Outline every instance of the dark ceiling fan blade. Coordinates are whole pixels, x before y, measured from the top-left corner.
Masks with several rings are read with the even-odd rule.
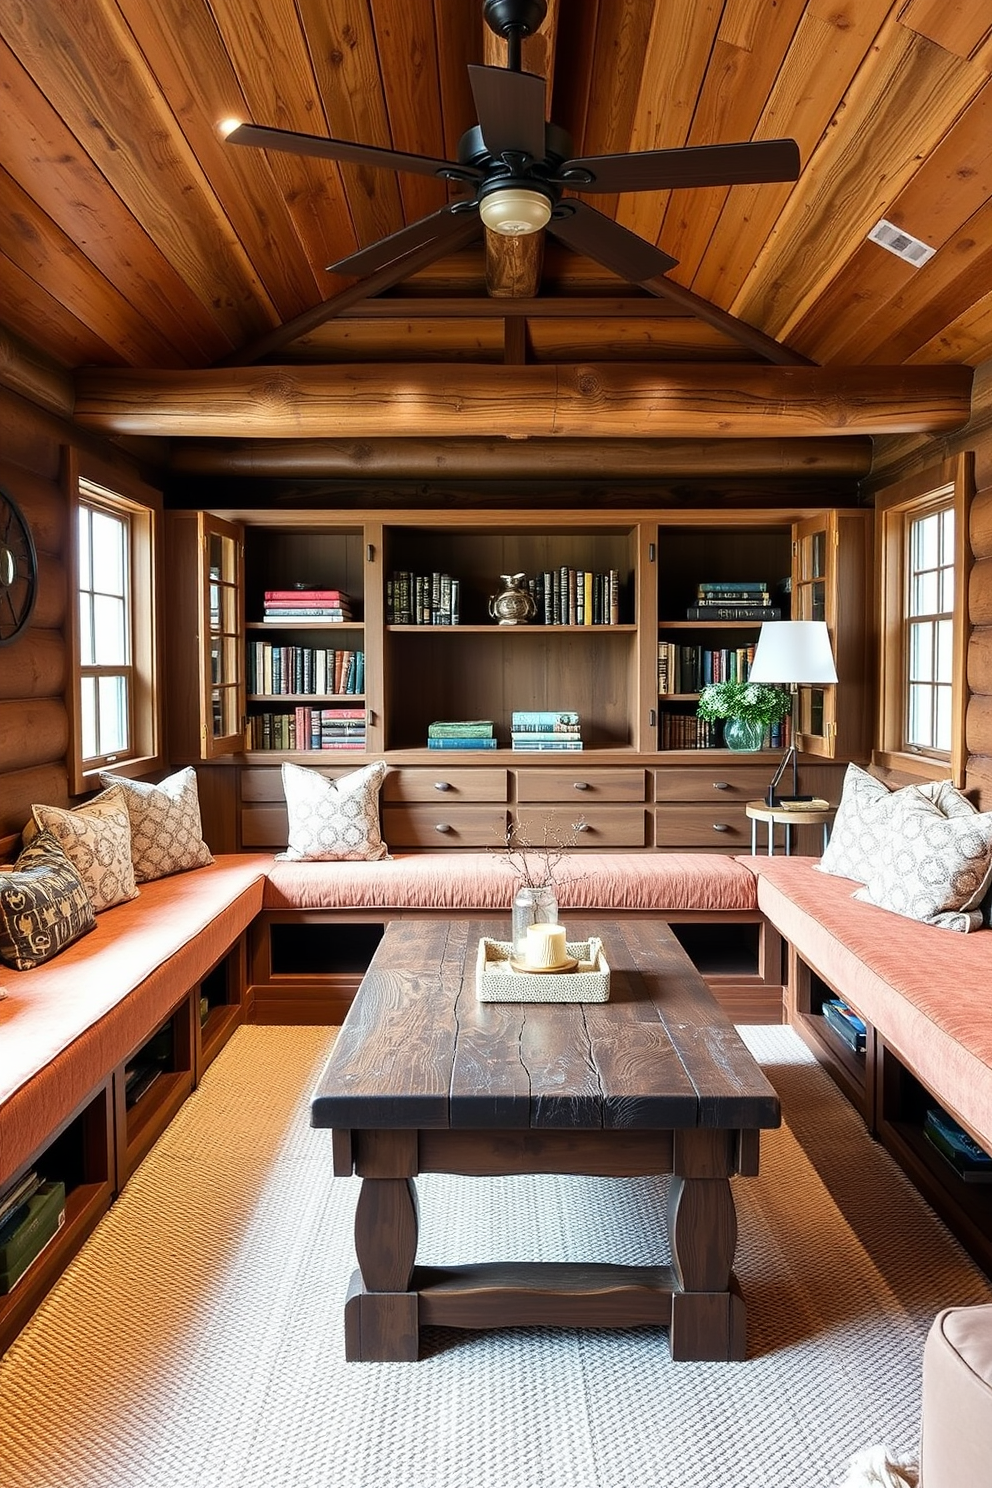
[[[797,179],[800,172],[800,158],[797,143],[790,139],[746,143],[713,145],[574,159],[566,162],[559,169],[557,179],[577,191],[603,193],[788,181]]]
[[[471,166],[463,166],[452,162],[345,141],[250,124],[241,124],[226,134],[225,142],[344,162],[361,166],[371,166],[399,171],[406,171],[444,178],[479,180],[483,173]]]
[[[547,231],[576,251],[587,255],[628,281],[637,284],[650,280],[675,267],[678,261],[582,201],[568,199],[559,205],[547,226]]]
[[[545,80],[534,74],[510,71],[503,68],[469,65],[468,70],[483,141],[491,156],[498,157],[506,151],[521,153],[540,161],[545,156]]]
[[[474,216],[480,233],[483,228],[474,203],[461,207],[448,206],[415,222],[337,262],[328,266],[328,271],[366,276],[431,241],[442,242],[446,237],[461,233],[462,226],[470,215]]]

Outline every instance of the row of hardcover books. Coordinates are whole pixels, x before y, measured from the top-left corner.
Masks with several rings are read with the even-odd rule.
[[[35,1170],[30,1170],[0,1196],[0,1295],[9,1293],[65,1223],[65,1187],[62,1181],[48,1181]]]
[[[275,623],[312,619],[321,621],[346,622],[354,618],[351,598],[346,592],[338,589],[265,590],[263,601],[263,621]]]
[[[658,648],[658,690],[660,695],[697,692],[710,683],[722,681],[742,681],[747,679],[755,650],[754,644],[735,648],[711,648],[661,641]]]
[[[365,709],[315,708],[303,705],[289,712],[282,713],[266,712],[250,716],[248,723],[248,748],[254,750],[314,751],[345,750],[363,750],[366,746],[366,726]]]
[[[252,640],[248,646],[246,662],[248,692],[253,694],[342,695],[359,695],[364,692],[365,676],[365,655],[363,651],[284,645]]]
[[[448,574],[437,571],[427,574],[418,574],[411,571],[397,570],[386,580],[386,618],[389,623],[402,624],[450,626],[460,624],[460,580]]]
[[[722,723],[709,721],[692,714],[667,710],[662,710],[659,716],[659,749],[707,749],[724,747]],[[791,731],[791,720],[787,717],[767,727],[761,748],[769,750],[780,750],[788,747]]]
[[[543,571],[527,579],[527,584],[536,608],[535,622],[547,625],[616,625],[620,623],[620,577],[617,569],[600,572],[573,569],[564,565],[556,569]]]

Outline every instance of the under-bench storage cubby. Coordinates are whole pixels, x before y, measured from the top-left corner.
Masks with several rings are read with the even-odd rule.
[[[789,1020],[864,1119],[870,1131],[875,1129],[875,1081],[876,1041],[874,1028],[865,1022],[865,1046],[862,1052],[855,1051],[835,1032],[822,1013],[824,1003],[837,998],[849,1006],[848,999],[819,975],[794,949],[790,946],[788,970],[788,1012]]]
[[[114,1071],[114,1115],[116,1130],[116,1188],[120,1190],[180,1108],[192,1090],[194,1081],[194,1002],[199,1005],[198,994],[195,989],[185,996],[159,1028]]]
[[[385,929],[387,914],[374,919],[360,912],[290,911],[264,911],[251,927],[249,957],[251,1017],[255,1023],[333,1023],[342,1021]]]

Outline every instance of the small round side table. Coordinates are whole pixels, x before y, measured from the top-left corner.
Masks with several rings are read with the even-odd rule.
[[[836,813],[836,807],[823,807],[796,808],[772,807],[762,801],[751,801],[745,804],[746,815],[751,819],[752,838],[751,851],[754,856],[757,852],[757,831],[759,822],[767,823],[767,852],[770,857],[774,852],[774,825],[785,825],[785,855],[791,855],[792,827],[806,825],[822,825],[824,849],[829,841],[830,826]]]

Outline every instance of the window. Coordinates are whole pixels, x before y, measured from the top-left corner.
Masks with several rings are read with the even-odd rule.
[[[81,476],[75,479],[75,551],[76,601],[72,622],[74,637],[74,694],[72,788],[75,793],[94,788],[96,772],[106,767],[123,774],[145,772],[160,765],[160,691],[156,670],[157,651],[154,560],[158,494],[150,491],[143,501]]]
[[[875,763],[929,779],[951,775],[957,784],[963,784],[966,637],[967,513],[971,487],[969,458],[962,455],[925,474],[881,492],[875,506],[879,552],[881,637],[879,737]]]

